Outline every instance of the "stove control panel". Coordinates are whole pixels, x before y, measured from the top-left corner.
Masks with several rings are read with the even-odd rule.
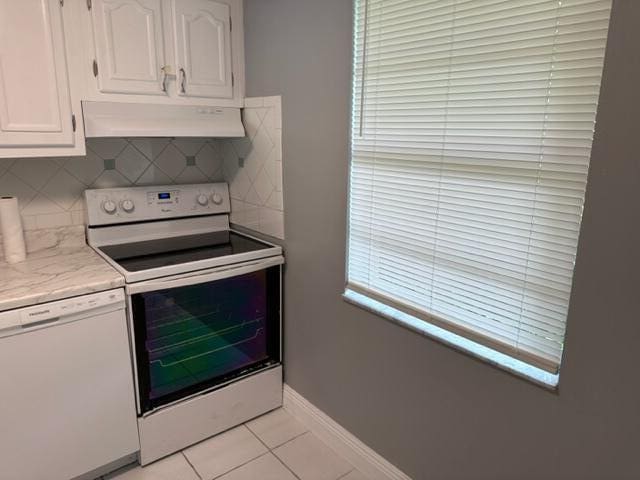
[[[154,186],[100,189],[85,190],[85,197],[88,221],[89,226],[107,225],[140,221],[170,219],[193,216],[228,214],[230,210],[230,203],[228,185],[223,183],[206,184]]]

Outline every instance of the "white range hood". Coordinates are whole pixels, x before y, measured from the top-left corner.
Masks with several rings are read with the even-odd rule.
[[[230,108],[199,106],[101,102],[92,102],[87,101],[82,102],[85,132],[85,136],[89,138],[94,137],[244,137],[245,133],[239,108]]]

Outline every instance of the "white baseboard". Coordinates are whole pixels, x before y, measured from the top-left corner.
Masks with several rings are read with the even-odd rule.
[[[411,478],[381,456],[315,406],[285,383],[283,397],[283,408],[303,424],[319,438],[371,480],[411,480]]]

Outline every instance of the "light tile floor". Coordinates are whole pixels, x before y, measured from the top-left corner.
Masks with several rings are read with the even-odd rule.
[[[135,466],[126,467],[104,477],[103,480],[322,480],[366,480],[365,476],[326,445],[283,409],[277,409],[265,415],[213,437],[145,467]]]

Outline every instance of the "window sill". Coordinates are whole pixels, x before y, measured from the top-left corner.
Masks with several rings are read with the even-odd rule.
[[[429,338],[434,339],[448,346],[522,378],[551,391],[557,391],[559,375],[550,373],[470,340],[424,321],[352,290],[347,289],[343,295],[343,299],[348,302]]]

